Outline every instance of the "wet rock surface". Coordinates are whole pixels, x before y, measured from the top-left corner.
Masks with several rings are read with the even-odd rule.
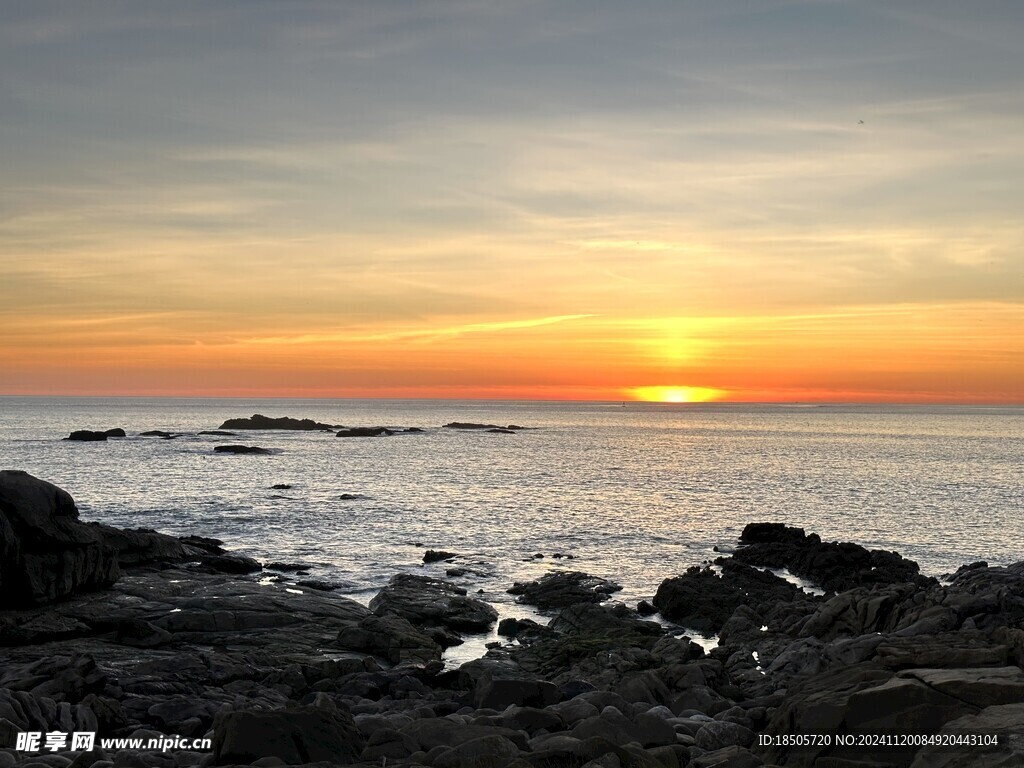
[[[935,579],[923,577],[916,562],[903,558],[898,553],[879,550],[868,550],[858,544],[846,542],[823,542],[817,534],[804,535],[804,530],[774,523],[747,524],[740,538],[741,547],[732,555],[734,561],[760,567],[785,568],[795,575],[806,578],[827,590],[841,591],[857,587],[909,582],[924,586],[936,584]]]
[[[956,572],[945,586],[920,578],[915,569],[883,557],[881,579],[858,577],[855,587],[812,596],[736,557],[666,580],[651,606],[684,626],[654,622],[612,599],[614,587],[579,572],[557,572],[522,587],[521,594],[546,605],[550,622],[506,618],[498,629],[505,638],[482,657],[453,668],[442,662],[442,646],[495,623],[494,609],[447,581],[400,573],[366,607],[333,592],[291,586],[242,572],[247,558],[225,551],[217,540],[82,524],[69,494],[23,473],[0,473],[0,548],[4,595],[34,572],[25,553],[79,562],[68,553],[91,547],[105,557],[104,579],[62,582],[68,589],[0,610],[0,766],[162,768],[220,765],[500,766],[504,768],[663,766],[922,766],[1017,765],[1024,752],[1015,735],[1024,721],[1024,564],[1001,567],[978,565]],[[101,738],[175,735],[212,741],[208,749],[12,750],[18,732],[96,730]],[[966,752],[912,744],[901,747],[791,743],[782,738],[799,734],[891,735],[1003,733],[1000,742]],[[801,550],[784,566],[796,574],[817,544],[809,536],[775,525],[753,529],[750,546],[787,547]],[[708,653],[684,634],[687,623],[718,629],[721,643]]]
[[[468,597],[466,590],[444,580],[411,574],[402,573],[392,577],[388,585],[379,592],[369,603],[370,609],[378,615],[396,615],[405,618],[417,626],[435,627],[442,626],[458,631],[481,632],[488,630],[497,619],[497,611],[485,602]]]
[[[621,590],[621,586],[605,579],[577,571],[554,571],[533,582],[517,582],[507,591],[511,594],[518,595],[519,602],[535,605],[543,609],[561,608],[582,602],[602,602],[615,592]]]

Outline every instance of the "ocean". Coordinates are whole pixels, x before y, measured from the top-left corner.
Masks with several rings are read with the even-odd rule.
[[[617,598],[628,602],[651,597],[662,580],[732,548],[745,523],[776,520],[819,533],[826,540],[849,540],[916,559],[926,574],[940,575],[977,559],[1000,565],[1024,559],[1024,407],[681,404],[368,400],[74,398],[0,397],[0,468],[22,469],[65,488],[75,497],[84,520],[220,538],[230,548],[265,561],[299,561],[310,564],[312,577],[341,584],[341,592],[365,603],[398,570],[442,576],[452,564],[421,564],[427,547],[459,553],[455,564],[469,570],[454,581],[498,606],[504,615],[530,616],[504,592],[514,581],[536,578],[553,568],[572,568],[613,579],[624,586]],[[233,438],[195,434],[256,413],[355,426],[420,427],[426,431],[371,438],[339,438],[328,432],[240,432]],[[72,430],[124,427],[129,437],[94,443],[62,441]],[[441,428],[452,421],[530,427],[512,435]],[[215,444],[259,445],[273,451],[267,456],[214,454]],[[138,434],[156,429],[183,433],[171,441]]]

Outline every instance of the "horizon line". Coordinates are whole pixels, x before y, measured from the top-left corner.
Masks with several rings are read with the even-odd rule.
[[[53,393],[0,393],[0,399],[30,398],[37,399],[82,399],[217,400],[370,401],[403,401],[544,403],[575,403],[612,404],[617,403],[658,407],[731,406],[884,406],[917,407],[937,406],[952,407],[1024,407],[1024,400],[926,400],[922,401],[900,400],[817,400],[813,399],[773,400],[739,400],[721,399],[701,401],[675,402],[622,398],[602,399],[511,397],[371,396],[293,395],[256,395],[222,394],[214,395],[192,394],[121,394],[113,393],[97,394]]]

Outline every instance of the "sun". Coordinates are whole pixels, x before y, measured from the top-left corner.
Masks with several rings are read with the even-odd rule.
[[[712,388],[683,386],[650,386],[633,388],[628,391],[634,399],[649,402],[674,403],[686,403],[705,402],[718,399],[725,393],[721,390]]]
[[[662,394],[662,402],[677,403],[691,402],[691,395],[685,388],[667,388]]]

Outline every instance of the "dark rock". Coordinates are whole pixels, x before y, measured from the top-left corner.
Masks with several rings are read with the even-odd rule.
[[[608,635],[660,637],[665,632],[659,623],[640,620],[635,612],[620,604],[605,606],[588,603],[577,603],[563,610],[551,621],[549,628],[556,632],[581,635]]]
[[[523,427],[515,425],[502,426],[491,424],[470,423],[458,422],[453,422],[443,425],[443,428],[465,430],[492,430],[515,431],[524,429]]]
[[[461,645],[465,642],[460,635],[454,631],[442,626],[427,626],[423,628],[423,632],[430,636],[443,650],[455,646]]]
[[[489,433],[504,434],[515,434],[514,430],[503,428],[491,428],[484,431]]]
[[[104,544],[115,551],[120,565],[127,566],[158,562],[179,562],[186,558],[187,550],[181,540],[149,529],[120,529],[97,523],[89,524],[100,536]]]
[[[509,738],[499,735],[490,735],[467,741],[447,749],[435,756],[432,762],[433,768],[466,768],[471,765],[475,768],[504,768],[510,761],[519,756],[520,750]]]
[[[237,436],[237,433],[229,431],[219,430],[204,430],[197,433],[200,435],[231,436]]]
[[[266,455],[272,453],[267,449],[256,446],[232,445],[218,445],[213,448],[216,453],[241,454],[251,454]]]
[[[222,554],[224,551],[222,547],[223,541],[215,538],[191,535],[178,538],[183,544],[194,549],[211,554]]]
[[[423,563],[430,563],[448,560],[457,557],[456,553],[449,552],[442,550],[428,550],[423,554]]]
[[[981,734],[999,736],[998,744],[982,744],[961,750],[939,745],[923,747],[916,755],[911,768],[969,768],[976,765],[985,766],[1024,766],[1024,739],[1020,738],[1021,723],[1024,723],[1024,702],[986,707],[976,714],[965,715],[948,722],[937,732],[943,735],[972,737]]]
[[[271,488],[275,490],[285,490],[292,489],[293,485],[285,483],[274,484]]]
[[[721,577],[709,568],[691,567],[682,575],[665,580],[659,587],[652,603],[666,618],[690,628],[705,631],[718,631],[740,605],[758,605],[778,601],[792,601],[799,593],[796,587],[780,577],[727,559],[723,564],[723,572]]]
[[[302,563],[297,563],[279,562],[275,561],[264,565],[263,568],[267,570],[272,570],[282,572],[295,572],[308,570],[309,566]]]
[[[530,749],[524,732],[498,726],[470,725],[443,717],[418,719],[400,727],[400,731],[415,740],[419,749],[428,752],[438,747],[447,747],[454,746],[487,736],[499,736],[509,739],[519,750],[524,751]]]
[[[809,579],[826,589],[838,592],[856,587],[909,582],[924,586],[936,585],[936,580],[921,576],[916,562],[901,557],[898,553],[879,550],[869,550],[855,543],[822,542],[816,534],[805,535],[803,529],[787,527],[777,523],[756,523],[746,526],[739,541],[744,545],[732,555],[735,561],[761,567],[786,568],[795,575]]]
[[[474,694],[474,705],[480,709],[493,709],[503,712],[508,706],[544,708],[561,700],[561,693],[554,684],[542,680],[528,679],[515,679],[493,678],[490,674],[486,674],[478,681]]]
[[[830,733],[887,735],[936,733],[949,721],[995,706],[1017,704],[1024,699],[1024,672],[1018,667],[975,669],[911,669],[895,673],[866,664],[838,668],[810,678],[795,691],[788,694],[784,703],[775,713],[764,732],[769,735],[800,733]],[[768,762],[783,762],[787,766],[815,766],[824,753],[835,759],[855,760],[863,756],[863,748],[839,746],[828,748],[823,745],[806,745],[797,747],[768,746],[753,751]],[[907,744],[888,747],[885,756],[894,765],[907,766],[920,746]]]
[[[64,440],[79,441],[104,441],[111,437],[126,437],[126,433],[124,429],[120,428],[114,428],[100,431],[88,430],[76,430],[70,433],[69,437]]]
[[[990,564],[986,561],[978,561],[960,566],[953,575],[958,576],[967,572],[988,568]]]
[[[353,500],[357,500],[363,498],[362,496],[358,494],[347,493],[343,493],[337,498],[344,501]]]
[[[519,628],[519,620],[512,618],[505,618],[498,623],[497,632],[499,635],[512,638],[518,634]]]
[[[803,544],[807,538],[803,528],[787,527],[784,523],[768,522],[752,523],[745,526],[740,537],[740,544],[788,543],[793,544]]]
[[[381,616],[371,615],[363,618],[357,624],[342,629],[338,636],[338,643],[344,648],[374,654],[393,663],[409,662],[424,664],[441,659],[441,648],[433,639],[416,628],[401,616],[393,615]]]
[[[246,574],[261,571],[263,566],[253,558],[245,556],[226,553],[218,555],[203,555],[199,562],[204,566],[218,572],[236,574]]]
[[[250,418],[227,419],[220,427],[221,430],[227,429],[256,430],[284,430],[311,431],[324,430],[329,431],[340,429],[341,425],[334,425],[317,422],[308,418],[302,419],[297,419],[289,417],[267,417],[260,414],[255,414]]]
[[[0,471],[0,608],[28,607],[56,600],[83,591],[105,587],[115,582],[120,574],[117,554],[104,540],[100,532],[78,520],[78,510],[73,499],[66,491],[19,470]]]
[[[544,609],[561,608],[582,602],[600,602],[606,600],[610,594],[621,589],[620,585],[602,578],[575,571],[554,571],[533,582],[517,582],[507,592],[519,596],[519,602],[536,605]]]
[[[404,430],[404,432],[409,433],[422,433],[426,430],[416,427],[409,427]]]
[[[340,585],[319,580],[303,580],[296,582],[296,586],[326,592],[334,591],[340,588]]]
[[[730,746],[705,752],[692,760],[689,764],[691,768],[760,768],[765,764],[746,747]],[[833,768],[885,768],[884,765],[865,763],[856,764],[856,762],[845,766],[838,763],[833,763]]]
[[[336,765],[356,763],[364,747],[364,741],[349,713],[343,710],[330,711],[314,707],[297,707],[289,710],[224,712],[218,715],[214,723],[213,752],[215,765],[248,764],[263,758],[276,757],[288,765],[297,765],[323,761]]]
[[[357,427],[340,430],[336,434],[337,437],[362,437],[389,436],[394,434],[393,430],[383,427]]]
[[[154,437],[159,437],[165,439],[170,439],[175,437],[174,434],[166,431],[158,430],[148,430],[150,431],[141,432],[139,436]]]
[[[382,727],[377,729],[367,738],[366,745],[361,755],[361,760],[367,762],[372,761],[383,766],[386,765],[387,759],[401,760],[408,757],[417,750],[417,743],[409,736],[389,727]]]
[[[658,612],[658,609],[651,603],[645,600],[642,600],[638,602],[636,609],[637,613],[643,616],[647,616],[652,615]]]
[[[659,624],[640,620],[635,613],[622,604],[603,606],[580,602],[563,610],[548,626],[524,631],[523,622],[519,622],[517,635],[521,645],[512,651],[512,657],[521,668],[529,673],[542,675],[558,682],[570,679],[586,679],[594,681],[613,663],[611,656],[621,654],[632,655],[635,650],[649,658],[649,651],[665,632]]]
[[[461,631],[477,632],[486,631],[497,618],[496,610],[484,602],[467,596],[465,590],[449,582],[428,577],[402,573],[394,575],[389,582],[370,602],[369,608],[379,615],[400,615],[416,626],[438,625]]]
[[[160,628],[145,620],[128,618],[118,621],[115,638],[118,643],[139,648],[151,648],[163,646],[171,642],[173,638],[172,634]]]
[[[108,435],[104,431],[81,430],[71,431],[69,436],[64,440],[75,441],[105,441],[108,439]]]

